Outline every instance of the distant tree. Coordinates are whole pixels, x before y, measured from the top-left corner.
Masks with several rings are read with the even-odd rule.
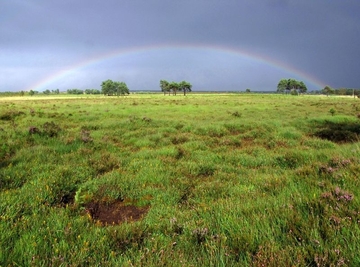
[[[87,94],[101,94],[101,91],[97,89],[85,89],[84,93]]]
[[[169,85],[170,90],[173,92],[173,95],[176,95],[178,90],[180,89],[179,83],[175,82],[171,82]]]
[[[185,81],[182,81],[179,83],[173,81],[171,83],[165,80],[160,80],[160,86],[161,90],[164,94],[164,95],[168,92],[170,96],[171,91],[175,96],[177,93],[177,91],[183,91],[185,97],[186,93],[187,92],[191,92],[192,88],[192,86],[189,82]]]
[[[249,89],[250,88],[246,89],[246,91],[244,92],[249,93],[252,91]]]
[[[32,90],[30,90],[29,93],[30,96],[32,96],[36,93]]]
[[[42,92],[47,95],[51,93],[49,89],[46,89],[46,90]]]
[[[67,92],[69,94],[82,94],[85,92],[83,90],[77,89],[68,89]]]
[[[160,80],[160,86],[161,90],[164,94],[165,95],[167,91],[170,95],[170,93],[169,82],[165,80]]]
[[[291,92],[293,96],[294,95],[298,95],[300,93],[305,93],[307,90],[307,88],[304,82],[303,81],[299,81],[292,78],[288,79],[281,79],[278,84],[277,88],[277,92]]]
[[[336,89],[335,92],[336,94],[341,95],[346,95],[347,93],[347,89],[345,88],[338,88],[340,89]]]
[[[25,92],[24,91],[20,91],[20,96],[24,96],[25,94]]]
[[[330,86],[326,85],[322,91],[322,92],[328,96],[330,96],[328,95],[334,93],[334,91]]]
[[[298,90],[299,88],[299,93],[303,93],[302,94],[306,92],[307,92],[307,87],[303,81],[300,81],[299,83],[299,87]]]
[[[288,90],[288,80],[286,79],[281,79],[278,84],[277,87],[277,92],[279,92],[283,93]]]
[[[113,81],[109,79],[107,80],[102,82],[101,86],[102,88],[101,90],[104,95],[114,95],[116,92],[116,87]]]
[[[61,90],[57,89],[53,92],[56,94],[60,94],[60,91]]]
[[[104,95],[109,95],[107,96],[114,95],[122,95],[129,94],[129,90],[125,82],[123,82],[113,81],[109,79],[107,80],[102,82],[101,86],[102,88],[101,90]]]
[[[292,78],[288,79],[288,87],[287,85],[288,90],[293,91],[293,90],[297,91],[299,87],[299,82],[296,80]]]
[[[182,90],[184,93],[184,97],[186,94],[186,92],[191,92],[192,86],[189,82],[183,81],[182,81],[177,85],[179,86],[179,90]]]
[[[129,94],[129,90],[125,82],[113,82],[115,87],[116,93],[118,96],[121,95]]]

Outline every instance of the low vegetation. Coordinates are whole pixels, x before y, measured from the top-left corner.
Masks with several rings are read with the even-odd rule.
[[[131,95],[124,97],[93,95],[51,97],[36,95],[26,98],[0,97],[0,266],[344,266],[360,266],[360,142],[359,100],[353,98],[248,94],[226,94],[175,96],[156,94]]]

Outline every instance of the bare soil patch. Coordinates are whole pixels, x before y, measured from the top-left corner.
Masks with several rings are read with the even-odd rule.
[[[115,225],[120,224],[126,222],[131,222],[141,220],[148,211],[150,206],[139,207],[133,204],[129,204],[128,202],[121,201],[117,201],[112,203],[103,203],[91,202],[86,205],[86,209],[89,213],[92,219],[99,222],[104,225]]]

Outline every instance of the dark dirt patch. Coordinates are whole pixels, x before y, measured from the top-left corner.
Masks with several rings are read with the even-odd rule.
[[[121,201],[110,203],[101,203],[93,202],[86,205],[86,208],[93,220],[101,223],[104,225],[109,225],[120,224],[127,221],[128,222],[137,221],[141,219],[149,210],[149,206],[142,207],[138,207],[134,205]]]
[[[76,191],[70,191],[72,192],[65,193],[65,194],[61,196],[60,201],[60,205],[63,207],[67,207],[65,206],[70,205],[74,203],[74,202]]]
[[[360,124],[356,122],[346,122],[338,123],[327,121],[326,120],[323,124],[315,126],[317,129],[314,134],[317,137],[331,141],[337,143],[350,143],[359,141],[360,137]]]
[[[171,137],[171,142],[176,145],[179,144],[180,144],[184,143],[188,141],[188,137],[183,135],[179,135],[181,136],[176,136],[172,138]]]

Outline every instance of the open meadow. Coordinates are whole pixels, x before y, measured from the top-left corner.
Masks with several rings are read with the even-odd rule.
[[[352,98],[253,94],[195,94],[171,96],[159,94],[132,94],[126,97],[84,96],[62,96],[4,97],[0,101],[0,266],[360,266],[360,100]]]

